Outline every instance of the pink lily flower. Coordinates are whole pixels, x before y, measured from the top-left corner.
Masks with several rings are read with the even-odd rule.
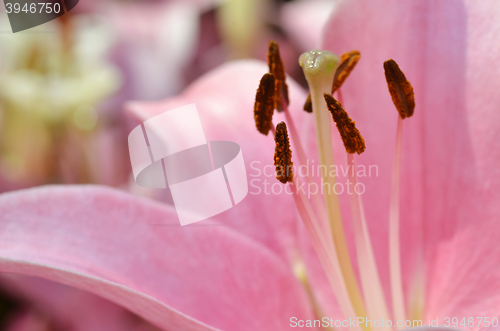
[[[392,155],[397,117],[384,81],[382,63],[389,58],[396,59],[414,86],[417,106],[414,116],[405,125],[401,187],[400,239],[401,245],[403,292],[408,314],[424,320],[449,317],[496,317],[500,306],[499,276],[496,266],[499,257],[496,197],[498,152],[490,147],[495,143],[498,117],[494,111],[497,73],[491,47],[495,33],[491,29],[500,16],[490,3],[350,1],[341,7],[325,29],[324,48],[338,52],[359,49],[363,58],[342,89],[345,105],[367,142],[367,152],[355,160],[360,164],[378,165],[379,176],[362,179],[367,188],[363,198],[371,239],[384,294],[376,299],[390,298],[388,228]],[[299,222],[290,196],[286,194],[251,194],[238,206],[213,218],[210,226],[178,227],[174,207],[139,198],[111,189],[93,186],[65,186],[40,188],[5,194],[0,198],[0,271],[44,278],[95,294],[138,315],[162,330],[279,330],[291,328],[290,319],[312,320],[321,315],[342,319],[340,300],[333,295],[323,271]],[[256,61],[241,61],[225,65],[198,80],[178,97],[155,103],[136,103],[129,106],[129,113],[140,122],[163,111],[196,102],[208,140],[231,140],[241,145],[247,168],[272,164],[274,144],[271,138],[257,133],[251,115],[257,82],[268,69],[266,64]],[[295,82],[289,81],[290,113],[300,126],[299,133],[309,155],[315,153],[311,116],[300,109],[307,94]],[[345,158],[338,135],[333,133],[336,160]],[[306,262],[310,291],[296,277],[304,276],[302,260]],[[341,210],[348,210],[348,201],[341,196]],[[458,326],[467,329],[479,329],[476,319],[473,326]],[[265,180],[263,172],[251,178]],[[344,217],[345,225],[350,225],[351,217]],[[283,118],[283,114],[275,114],[275,121]],[[347,227],[348,243],[352,231]]]

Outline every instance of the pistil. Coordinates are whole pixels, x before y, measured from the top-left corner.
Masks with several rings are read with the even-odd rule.
[[[299,60],[304,72],[310,88],[313,109],[320,166],[325,169],[331,168],[334,164],[333,152],[331,136],[331,120],[324,99],[324,93],[330,92],[335,72],[341,60],[333,53],[328,51],[323,51],[316,50],[302,54]],[[340,209],[337,195],[331,192],[331,190],[325,190],[324,198],[338,260],[339,265],[347,291],[357,316],[366,316],[365,309],[353,269],[346,243],[341,217]],[[329,176],[327,170],[321,173],[322,184],[325,183],[331,188],[335,187],[336,182],[334,177]]]

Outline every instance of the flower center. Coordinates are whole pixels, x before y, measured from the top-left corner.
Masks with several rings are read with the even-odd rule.
[[[270,129],[275,133],[275,161],[277,180],[290,185],[298,211],[320,260],[333,292],[345,318],[355,320],[359,317],[380,321],[390,319],[372,247],[361,197],[356,190],[350,195],[355,244],[360,277],[364,300],[354,273],[344,234],[338,197],[334,189],[322,190],[323,200],[319,194],[307,195],[298,189],[301,183],[310,183],[311,179],[307,176],[293,176],[288,130],[297,150],[298,166],[305,164],[307,160],[292,118],[288,110],[288,90],[285,80],[285,70],[279,54],[279,48],[275,42],[271,42],[268,55],[270,73],[264,75],[257,93],[254,112],[257,127],[261,133],[267,134]],[[348,179],[353,185],[357,185],[354,154],[362,154],[365,149],[365,141],[341,104],[332,95],[335,91],[341,100],[340,88],[360,58],[359,51],[352,51],[345,54],[340,58],[330,51],[314,50],[301,55],[299,61],[302,67],[310,89],[310,94],[303,109],[313,113],[315,126],[319,165],[322,186],[335,187],[336,183],[335,177],[326,170],[335,167],[331,134],[331,117],[335,121],[347,153],[347,163],[354,171],[347,171]],[[389,232],[390,267],[393,317],[398,320],[404,320],[406,316],[402,287],[399,248],[399,184],[403,119],[412,115],[415,104],[412,87],[394,60],[388,60],[384,65],[389,91],[399,114],[390,209]],[[275,130],[272,119],[274,109],[283,110],[287,122],[280,122]],[[361,324],[363,330],[372,330],[368,324]],[[391,330],[390,326],[384,324],[380,329]],[[299,275],[304,284],[304,271]]]

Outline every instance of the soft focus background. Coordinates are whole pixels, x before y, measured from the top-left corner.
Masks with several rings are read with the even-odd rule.
[[[54,183],[61,184],[91,183],[111,186],[138,194],[147,194],[133,190],[126,136],[132,127],[123,114],[122,107],[127,100],[148,100],[161,99],[177,94],[198,77],[227,61],[240,58],[255,58],[266,60],[267,45],[270,39],[278,41],[288,74],[305,86],[305,81],[297,61],[299,55],[306,50],[319,47],[322,27],[335,7],[336,0],[312,0],[290,1],[268,0],[184,0],[180,1],[156,0],[82,0],[73,11],[54,21],[20,33],[11,32],[4,6],[0,4],[0,192]],[[68,288],[40,280],[34,280],[32,289],[16,288],[16,279],[0,278],[0,330],[65,330],[65,326],[51,325],[45,313],[47,307],[37,306],[36,302],[23,300],[23,291],[51,291],[63,293],[68,304],[78,308],[80,300],[91,300],[83,294],[71,292]],[[137,321],[138,330],[153,330],[146,322]]]
[[[305,82],[297,61],[298,55],[307,50],[319,46],[322,26],[335,6],[335,0],[313,0],[294,1],[262,0],[105,1],[81,0],[75,10],[55,21],[15,34],[11,33],[7,17],[3,5],[0,19],[0,192],[50,183],[96,183],[120,187],[129,182],[128,154],[126,148],[126,137],[129,129],[121,111],[124,101],[161,99],[176,94],[199,76],[227,61],[240,58],[256,58],[265,60],[269,40],[273,39],[279,42],[288,74],[301,83]]]

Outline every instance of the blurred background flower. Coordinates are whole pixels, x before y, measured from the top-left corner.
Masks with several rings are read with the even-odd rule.
[[[108,59],[111,43],[111,33],[106,24],[92,17],[71,15],[45,25],[39,29],[48,29],[43,33],[28,32],[17,34],[1,34],[0,50],[2,54],[0,84],[1,127],[0,146],[1,155],[0,164],[1,175],[7,183],[1,190],[9,189],[9,185],[28,186],[53,182],[98,182],[97,170],[95,162],[102,162],[103,155],[99,155],[100,142],[106,123],[99,121],[100,114],[98,106],[107,98],[118,90],[121,84],[121,76],[119,71]],[[7,22],[3,21],[3,29],[8,30]]]
[[[120,108],[125,100],[154,100],[177,94],[196,78],[227,61],[240,58],[254,58],[265,59],[268,40],[273,39],[280,43],[287,72],[299,82],[306,84],[295,58],[304,51],[319,45],[322,26],[335,6],[336,1],[326,0],[279,1],[263,0],[114,1],[81,0],[73,12],[54,21],[23,32],[11,34],[5,10],[1,15],[0,57],[0,192],[50,183],[99,183],[118,187],[127,182],[130,170],[126,145],[127,125]]]

